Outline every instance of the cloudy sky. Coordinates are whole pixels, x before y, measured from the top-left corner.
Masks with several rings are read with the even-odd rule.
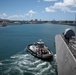
[[[0,0],[0,18],[3,19],[19,20],[27,20],[36,19],[41,20],[39,19],[44,20],[73,20],[75,19],[76,7],[76,0]]]

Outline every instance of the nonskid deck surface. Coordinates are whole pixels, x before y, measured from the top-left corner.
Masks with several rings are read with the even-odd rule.
[[[76,58],[76,37],[72,37],[69,41],[69,42],[68,44],[63,35],[62,36],[62,37],[65,41],[69,48],[75,58]]]
[[[73,38],[70,40],[69,47],[75,58],[76,58],[76,37],[74,38]]]

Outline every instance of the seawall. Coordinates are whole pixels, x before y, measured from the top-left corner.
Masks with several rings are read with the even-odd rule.
[[[55,37],[56,51],[57,57],[56,61],[57,61],[58,75],[76,75],[76,59],[73,55],[68,46],[64,40],[61,35],[56,35]]]

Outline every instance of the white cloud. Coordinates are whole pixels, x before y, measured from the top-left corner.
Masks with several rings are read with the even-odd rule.
[[[47,12],[55,12],[57,10],[51,9],[49,8],[51,7],[46,7],[45,10]]]
[[[18,15],[13,15],[12,17],[14,18],[18,18],[20,16]]]
[[[38,13],[32,10],[30,10],[27,15],[28,16],[32,17],[32,15]]]
[[[7,14],[5,13],[1,14],[4,16],[2,17],[7,17]]]
[[[67,6],[76,6],[76,0],[64,0],[64,4]]]
[[[37,13],[32,10],[31,11],[30,9],[29,14],[35,14]]]
[[[70,13],[75,12],[76,12],[76,10],[74,10],[72,9],[75,8],[76,9],[76,0],[65,0],[62,2],[57,2],[52,6],[46,7],[50,10],[48,11],[55,10],[56,11],[58,9],[65,12],[72,12]],[[48,12],[46,9],[45,7],[45,11]]]
[[[22,18],[31,17],[35,14],[36,14],[38,13],[32,10],[31,9],[28,13],[20,15],[10,15],[10,16],[5,13],[0,14],[0,18],[5,19],[18,19]]]
[[[45,0],[43,1],[49,2],[54,1],[58,1],[56,0]]]
[[[0,17],[5,18],[7,18],[8,17],[6,13],[2,13],[0,16]]]
[[[55,9],[60,9],[60,10],[65,12],[69,10],[70,10],[70,8],[64,5],[66,4],[59,2],[57,3],[55,3],[53,7]]]
[[[19,15],[20,18],[24,18],[26,16],[22,15]]]
[[[28,13],[23,15],[25,16],[23,17],[30,16],[30,14]]]
[[[6,19],[16,19],[19,18],[19,15],[12,15],[12,16],[9,16]],[[4,18],[5,19],[5,18]]]

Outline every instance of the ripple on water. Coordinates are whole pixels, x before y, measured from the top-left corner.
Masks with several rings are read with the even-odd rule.
[[[56,67],[52,67],[56,65],[55,63],[55,59],[52,63],[46,61],[42,61],[42,60],[36,58],[30,54],[28,53],[24,54],[22,51],[22,53],[20,52],[15,55],[10,57],[10,59],[7,59],[0,62],[0,74],[3,75],[56,75],[55,68]]]

